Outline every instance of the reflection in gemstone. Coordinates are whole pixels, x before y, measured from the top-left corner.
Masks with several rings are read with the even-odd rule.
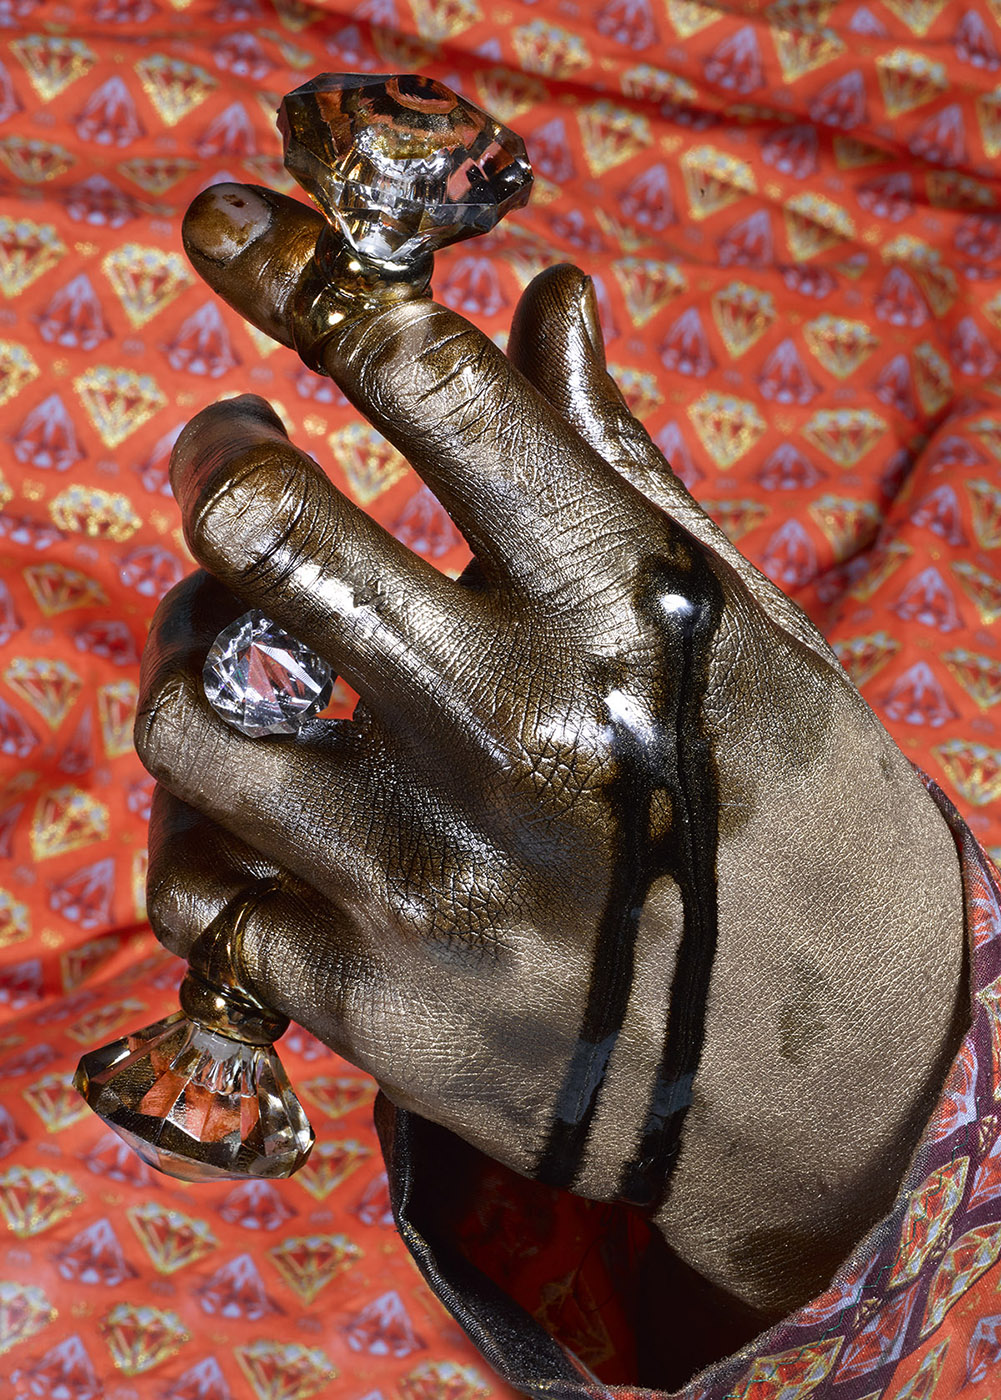
[[[286,167],[361,256],[391,268],[400,268],[446,244],[490,230],[505,214],[527,202],[533,181],[522,138],[441,83],[420,75],[323,74],[285,96],[279,109],[278,125],[284,140]]]
[[[73,1082],[93,1110],[147,1162],[166,1174],[190,1181],[291,1175],[308,1157],[314,1136],[273,1047],[246,1044],[223,1036],[177,1013],[82,1057]]]
[[[274,734],[295,734],[305,722],[325,707],[332,693],[333,677],[328,664],[258,610],[251,610],[220,632],[208,654],[203,671],[203,686],[213,708],[232,726],[253,737]]]

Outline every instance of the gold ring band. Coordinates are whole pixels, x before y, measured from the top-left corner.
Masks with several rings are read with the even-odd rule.
[[[274,881],[263,881],[232,899],[198,936],[189,953],[189,971],[182,983],[179,994],[182,1008],[191,1018],[233,1039],[252,1044],[267,1045],[277,1039],[288,1028],[288,1018],[266,1006],[240,979],[243,933],[248,918],[260,901],[278,887]]]
[[[387,308],[392,305],[428,297],[434,260],[428,253],[401,271],[389,269],[361,258],[328,227],[319,236],[314,255],[305,266],[289,301],[289,321],[294,348],[306,366],[324,374],[323,352],[327,341],[346,320]]]

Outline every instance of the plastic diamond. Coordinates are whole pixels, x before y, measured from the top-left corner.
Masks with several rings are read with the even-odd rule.
[[[233,727],[252,737],[274,734],[294,734],[309,719],[325,707],[330,698],[333,680],[329,665],[257,610],[250,610],[221,632],[207,655],[202,677],[206,694],[215,711]]]
[[[284,97],[277,123],[284,139],[286,167],[361,256],[392,267],[402,267],[446,244],[490,230],[505,214],[527,202],[533,178],[522,139],[437,80],[418,75],[323,74]]]
[[[307,1159],[314,1136],[274,1049],[231,1040],[192,1021],[181,1012],[177,1013],[82,1057],[73,1082],[93,1110],[150,1164],[166,1174],[188,1181],[289,1176]]]

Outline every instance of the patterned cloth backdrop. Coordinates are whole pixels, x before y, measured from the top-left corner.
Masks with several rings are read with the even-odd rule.
[[[153,606],[190,566],[166,478],[170,447],[185,419],[218,396],[262,392],[343,489],[410,546],[451,574],[463,567],[465,546],[429,491],[330,385],[223,307],[194,277],[180,249],[180,214],[204,185],[229,178],[288,188],[273,120],[280,94],[321,70],[428,71],[523,132],[539,177],[533,204],[490,237],[439,257],[436,294],[503,342],[516,297],[534,273],[554,260],[578,260],[596,279],[614,375],[686,483],[753,560],[809,610],[905,751],[949,792],[989,850],[1001,848],[1001,488],[1001,183],[1001,7],[996,0],[740,0],[730,8],[689,0],[485,4],[485,0],[0,0],[0,985],[0,1400],[34,1396],[176,1400],[482,1400],[507,1393],[431,1296],[393,1233],[370,1113],[373,1085],[299,1030],[286,1036],[284,1056],[319,1131],[312,1163],[290,1183],[187,1187],[149,1172],[79,1102],[68,1081],[81,1050],[171,1010],[181,966],[157,948],[144,922],[145,829],[151,787],[130,746],[138,655]],[[762,1378],[754,1400],[794,1394]]]

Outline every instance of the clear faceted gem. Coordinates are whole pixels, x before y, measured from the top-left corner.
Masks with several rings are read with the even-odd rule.
[[[328,664],[258,610],[251,610],[219,633],[206,658],[203,675],[205,693],[216,712],[232,726],[253,737],[271,734],[295,734],[304,723],[325,707],[332,693],[333,675]]]
[[[522,138],[441,83],[423,75],[323,74],[288,94],[279,107],[278,126],[284,140],[285,166],[361,256],[391,267],[402,267],[444,245],[487,231],[509,212],[527,203],[532,183],[531,169]]]
[[[314,1134],[273,1047],[251,1045],[222,1036],[179,1012],[82,1057],[73,1082],[93,1110],[150,1165],[171,1176],[190,1181],[291,1175],[308,1158]]]

